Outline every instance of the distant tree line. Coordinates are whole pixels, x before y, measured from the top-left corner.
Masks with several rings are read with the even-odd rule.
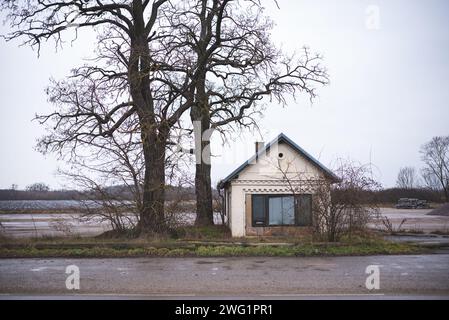
[[[25,190],[18,190],[17,185],[13,185],[8,189],[0,189],[0,201],[13,200],[87,200],[98,199],[100,195],[91,190],[86,191],[74,190],[52,190],[46,185],[42,183],[37,183],[26,187]],[[178,199],[181,192],[184,200],[195,200],[195,191],[193,188],[173,186],[169,186],[167,189],[167,193],[166,197],[167,201]],[[110,187],[104,187],[105,192],[107,192],[111,199],[129,200],[133,200],[133,194],[129,187],[130,186],[114,186]],[[216,192],[214,189],[214,195]]]
[[[83,200],[82,193],[72,190],[48,191],[38,191],[22,190],[4,189],[0,191],[0,201],[9,200]]]
[[[0,189],[0,201],[3,200],[81,200],[86,197],[83,197],[83,193],[76,190],[52,190],[51,192],[49,185],[42,182],[38,182],[26,186],[24,190],[20,190],[17,184],[12,184],[9,189]]]
[[[373,197],[367,197],[375,202],[383,204],[388,204],[397,203],[398,199],[403,198],[415,198],[425,200],[436,203],[441,203],[445,202],[445,199],[440,191],[436,190],[432,190],[427,188],[415,188],[411,189],[399,188],[390,188],[386,189],[382,189],[374,192]]]

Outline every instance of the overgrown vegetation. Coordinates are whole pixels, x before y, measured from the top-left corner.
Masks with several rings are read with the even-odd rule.
[[[394,223],[386,216],[382,216],[381,219],[381,223],[385,229],[388,234],[394,235],[405,231],[402,228],[403,224],[408,220],[403,218],[399,225],[395,227]]]
[[[351,161],[340,159],[332,175],[314,176],[305,171],[301,171],[296,168],[293,159],[278,160],[274,165],[280,176],[279,180],[283,182],[288,191],[293,195],[312,194],[311,204],[296,202],[296,206],[304,207],[298,211],[304,211],[311,206],[311,217],[309,221],[313,221],[314,235],[329,242],[338,242],[342,236],[356,232],[366,232],[368,222],[379,212],[378,204],[372,199],[372,195],[375,191],[380,189],[380,184],[373,177],[370,165],[364,165]]]
[[[231,239],[231,233],[228,227],[221,225],[215,226],[208,226],[204,227],[192,226],[182,227],[178,229],[177,236],[181,238],[187,239],[206,240],[227,239]]]
[[[222,244],[218,245],[206,244],[188,244],[181,246],[171,243],[148,244],[148,246],[141,246],[129,247],[118,244],[107,246],[64,246],[53,248],[40,245],[30,245],[18,247],[0,247],[0,258],[7,258],[63,257],[84,258],[112,257],[116,258],[127,257],[224,257],[247,256],[303,257],[308,256],[350,256],[392,254],[414,254],[423,252],[423,249],[409,244],[395,243],[379,240],[365,240],[334,244],[322,244],[318,243],[281,245],[255,245],[250,243],[244,244]]]
[[[229,229],[223,226],[197,227],[192,226],[179,228],[176,235],[164,237],[129,237],[123,234],[111,236],[107,234],[100,237],[91,237],[87,238],[75,237],[66,238],[44,237],[32,239],[22,239],[0,238],[0,258],[25,257],[35,258],[52,257],[93,258],[102,257],[221,257],[246,256],[276,256],[280,257],[311,256],[343,256],[389,254],[416,254],[424,252],[424,249],[410,244],[385,241],[379,234],[362,232],[342,235],[339,242],[323,242],[318,238],[312,236],[300,239],[289,237],[274,237],[232,238]]]

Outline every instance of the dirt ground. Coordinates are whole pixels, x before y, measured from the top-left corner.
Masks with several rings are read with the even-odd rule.
[[[430,216],[426,214],[433,210],[429,209],[405,209],[385,208],[381,208],[381,217],[387,217],[391,222],[396,230],[404,219],[406,221],[402,224],[401,231],[407,231],[429,233],[436,232],[445,233],[449,233],[449,216]],[[380,221],[375,221],[370,224],[370,227],[385,229]]]
[[[110,229],[109,223],[96,219],[86,220],[81,218],[81,214],[40,214],[29,214],[16,213],[12,214],[0,214],[0,222],[2,226],[2,233],[9,237],[20,238],[55,237],[91,236],[96,236]]]
[[[6,214],[0,213],[0,232],[8,237],[19,238],[59,237],[72,237],[76,236],[85,237],[89,237],[96,236],[111,229],[110,223],[99,218],[85,218],[82,214],[76,213],[39,213],[35,214],[29,213],[10,213]],[[190,225],[195,221],[195,213],[183,213],[178,219],[179,224]],[[214,216],[214,220],[216,224],[221,224],[221,218],[217,212]]]

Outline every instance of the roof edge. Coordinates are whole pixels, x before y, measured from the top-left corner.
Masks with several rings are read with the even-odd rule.
[[[321,163],[297,144],[283,133],[280,133],[276,138],[271,141],[261,150],[246,161],[218,183],[217,188],[222,189],[233,179],[251,163],[257,159],[261,155],[265,153],[276,143],[285,142],[296,151],[302,155],[308,160],[310,161],[322,171],[323,171],[328,178],[334,183],[340,181],[340,178],[336,175],[329,169]]]

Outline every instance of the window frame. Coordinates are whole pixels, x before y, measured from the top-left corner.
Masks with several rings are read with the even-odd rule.
[[[311,218],[310,225],[300,225],[299,222],[298,215],[299,215],[297,202],[300,198],[300,196],[307,196],[310,200],[310,205],[312,206],[312,194],[310,193],[306,193],[302,194],[251,194],[251,225],[253,228],[268,227],[313,227],[313,218],[312,207],[311,208]],[[294,210],[295,224],[283,224],[269,225],[269,198],[281,198],[284,197],[294,197]],[[264,224],[255,224],[254,213],[254,202],[255,196],[264,197],[264,220],[265,220]]]

